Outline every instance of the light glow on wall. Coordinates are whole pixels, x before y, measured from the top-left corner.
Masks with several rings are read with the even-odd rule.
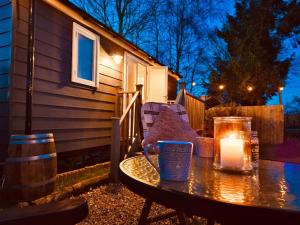
[[[116,64],[120,64],[122,62],[123,58],[123,56],[116,54],[112,56],[113,59]]]

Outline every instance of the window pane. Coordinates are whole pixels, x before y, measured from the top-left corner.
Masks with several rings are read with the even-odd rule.
[[[93,40],[90,39],[80,34],[78,34],[78,66],[77,64],[78,77],[84,79],[92,81],[93,79],[92,75],[93,71]]]

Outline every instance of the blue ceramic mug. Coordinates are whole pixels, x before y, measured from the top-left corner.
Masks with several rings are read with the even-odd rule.
[[[194,144],[190,142],[167,140],[158,141],[155,145],[148,144],[144,149],[144,153],[146,158],[154,168],[158,171],[160,175],[160,179],[164,180],[183,181],[188,180],[191,161],[193,145]],[[149,158],[148,149],[152,149],[159,154],[158,157],[158,161],[159,167],[157,167],[153,161]]]

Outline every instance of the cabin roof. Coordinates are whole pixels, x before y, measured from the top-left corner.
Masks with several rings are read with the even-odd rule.
[[[152,56],[148,53],[134,44],[133,43],[117,33],[113,30],[91,15],[77,6],[73,3],[68,0],[60,0],[61,4],[62,3],[73,10],[79,13],[84,19],[89,21],[95,24],[101,28],[103,30],[111,34],[115,38],[117,38],[134,49],[145,55],[149,60],[153,60],[156,63],[162,66],[167,66],[157,60]],[[169,72],[170,72],[174,75],[180,77],[178,78],[182,78],[182,76],[176,72],[169,68],[168,67]]]

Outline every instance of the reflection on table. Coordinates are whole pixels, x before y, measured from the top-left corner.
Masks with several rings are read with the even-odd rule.
[[[300,212],[300,165],[264,160],[260,160],[260,165],[258,169],[249,174],[233,174],[214,170],[212,164],[212,160],[207,158],[193,158],[192,163],[189,180],[186,182],[160,181],[159,175],[156,171],[147,161],[143,156],[136,157],[124,162],[121,166],[121,170],[131,177],[146,184],[165,190],[180,192],[193,196],[197,196],[211,199],[216,201],[225,202],[243,205],[271,208],[285,209]],[[156,156],[153,156],[156,161],[157,162]]]

